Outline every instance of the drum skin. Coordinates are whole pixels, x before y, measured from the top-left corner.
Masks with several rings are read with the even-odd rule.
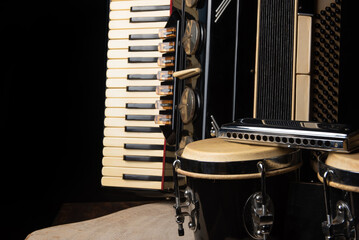
[[[176,172],[187,175],[187,184],[192,190],[196,199],[199,203],[198,228],[194,233],[197,240],[202,239],[213,239],[217,240],[224,239],[252,239],[247,232],[245,226],[244,221],[251,220],[248,216],[243,216],[246,203],[249,197],[253,194],[261,191],[261,181],[259,173],[241,174],[216,175],[196,173],[192,174],[178,169]],[[216,138],[197,141],[189,144],[183,151],[180,157],[197,161],[212,163],[214,162],[223,163],[246,161],[258,161],[288,155],[294,151],[293,149],[248,145],[239,143],[227,142],[225,140]],[[274,224],[270,235],[270,239],[285,239],[283,229],[285,225],[285,212],[287,208],[287,200],[289,182],[296,180],[296,173],[295,169],[299,168],[300,164],[293,166],[284,171],[271,171],[278,173],[266,178],[266,185],[267,193],[273,201],[274,207]],[[239,175],[245,175],[246,177],[242,177]]]
[[[212,138],[193,142],[186,146],[183,152],[182,157],[199,161],[205,161],[209,162],[218,161],[222,162],[239,161],[246,161],[250,160],[270,158],[288,154],[294,150],[287,148],[282,148],[263,146],[252,145],[230,142],[223,139],[217,138]]]

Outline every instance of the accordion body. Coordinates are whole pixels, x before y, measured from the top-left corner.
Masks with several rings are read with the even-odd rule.
[[[336,1],[328,0],[312,1],[296,0],[284,1],[260,0],[258,3],[256,43],[255,78],[253,109],[254,118],[269,119],[298,120],[337,123],[352,123],[348,112],[353,113],[354,108],[355,96],[353,89],[355,85],[353,55],[353,25],[354,19],[353,8],[350,1]]]

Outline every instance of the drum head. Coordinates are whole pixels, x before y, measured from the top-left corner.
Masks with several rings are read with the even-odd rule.
[[[331,166],[340,169],[349,171],[358,172],[359,174],[359,152],[354,153],[350,154],[340,153],[336,153],[332,152],[334,153],[329,153],[327,158],[325,162],[328,166]]]
[[[359,192],[359,152],[349,154],[343,153],[336,153],[333,152],[328,154],[325,160],[325,157],[319,161],[319,167],[318,178],[323,182],[323,176],[326,171],[330,170],[332,174],[331,175],[329,181],[329,185],[336,188],[348,191],[355,192]]]
[[[272,147],[252,145],[232,142],[227,141],[223,139],[217,138],[210,138],[212,139],[207,139],[193,142],[189,144],[184,148],[182,156],[184,158],[195,160],[212,162],[215,161],[222,162],[245,161],[259,159],[263,159],[276,157],[288,154],[294,150],[287,148]]]
[[[250,145],[239,143],[231,142],[218,138],[212,138],[189,143],[184,149],[177,152],[177,158],[181,163],[181,167],[176,171],[181,174],[198,178],[217,179],[236,179],[259,178],[260,174],[256,163],[261,161],[265,163],[267,176],[276,175],[295,170],[301,164],[299,150],[285,148],[262,146]]]

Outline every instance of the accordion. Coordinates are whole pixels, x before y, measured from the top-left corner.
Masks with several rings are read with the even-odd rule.
[[[241,118],[253,117],[263,119],[294,120],[352,124],[354,120],[352,116],[355,109],[354,64],[353,58],[356,46],[353,29],[355,10],[351,5],[355,1],[343,0],[257,0],[186,0],[149,0],[145,1],[110,1],[109,43],[104,140],[103,176],[102,181],[103,186],[165,190],[173,188],[171,168],[175,151],[190,142],[210,137],[212,114],[220,125]]]
[[[256,54],[255,67],[253,113],[254,118],[267,119],[298,120],[337,123],[352,123],[350,112],[354,110],[354,98],[353,83],[354,70],[352,54],[352,43],[353,17],[351,1],[329,0],[308,1],[302,0],[281,0],[277,1],[267,0],[258,1]]]

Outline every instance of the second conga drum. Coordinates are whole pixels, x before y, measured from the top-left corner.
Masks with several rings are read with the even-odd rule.
[[[228,142],[222,139],[214,138],[197,141],[189,144],[184,149],[177,152],[177,159],[174,164],[174,173],[186,176],[188,186],[186,190],[187,204],[191,209],[190,213],[183,214],[178,209],[182,207],[177,198],[176,204],[177,222],[182,225],[184,215],[190,215],[190,226],[194,231],[196,239],[282,239],[284,220],[287,198],[288,183],[296,177],[295,170],[301,166],[300,150],[296,150],[285,148],[259,146]]]
[[[326,212],[326,218],[322,223],[323,234],[325,235],[326,239],[334,239],[357,240],[359,239],[359,152],[348,154],[332,152],[319,157],[318,166],[318,179],[323,182],[324,196]]]

